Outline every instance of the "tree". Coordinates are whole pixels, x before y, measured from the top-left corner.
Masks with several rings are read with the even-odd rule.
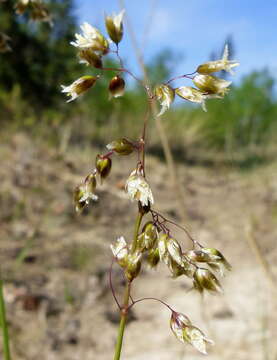
[[[21,91],[23,98],[29,102],[34,107],[38,109],[42,107],[55,105],[61,97],[58,84],[71,82],[79,67],[76,61],[74,61],[75,51],[72,47],[68,46],[69,41],[73,39],[74,34],[76,31],[77,21],[74,15],[74,5],[73,0],[50,0],[47,4],[53,19],[53,24],[52,28],[48,23],[31,22],[26,15],[19,16],[15,14],[14,10],[15,0],[8,0],[0,4],[0,18],[1,30],[11,38],[11,42],[12,52],[1,54],[0,79],[0,89],[6,91],[11,91],[16,84],[20,86]]]

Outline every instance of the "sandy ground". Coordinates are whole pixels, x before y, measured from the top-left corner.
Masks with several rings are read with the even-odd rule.
[[[72,148],[62,155],[21,135],[16,135],[9,143],[0,145],[2,157],[1,165],[0,222],[0,262],[5,283],[5,294],[12,344],[13,360],[109,360],[113,358],[113,351],[117,333],[118,313],[108,286],[108,274],[111,258],[110,244],[120,235],[130,238],[133,228],[136,206],[129,202],[123,190],[124,182],[135,163],[135,157],[115,159],[112,173],[108,180],[99,190],[99,201],[81,216],[75,216],[72,205],[72,190],[90,170],[97,150],[89,148]],[[196,291],[191,291],[191,282],[183,277],[173,280],[165,266],[161,264],[156,271],[151,271],[145,267],[133,287],[133,295],[135,299],[148,296],[155,296],[167,302],[175,309],[186,314],[196,326],[200,327],[217,344],[209,349],[209,358],[213,360],[225,359],[248,360],[277,360],[276,255],[277,196],[276,164],[260,167],[250,172],[240,172],[234,168],[218,167],[206,168],[179,164],[179,177],[185,192],[186,223],[194,237],[203,244],[220,249],[234,268],[222,281],[225,294],[217,296],[205,295],[203,299]],[[155,302],[145,301],[134,306],[126,331],[122,359],[135,360],[168,360],[199,359],[204,357],[190,346],[179,343],[171,332],[169,326],[170,313],[166,308]],[[147,171],[156,201],[155,208],[174,221],[180,221],[176,197],[170,184],[166,166],[155,158],[147,159]],[[113,276],[117,295],[122,295],[123,283],[121,270],[115,265]],[[175,235],[185,249],[190,247],[190,243],[182,232],[176,230]]]

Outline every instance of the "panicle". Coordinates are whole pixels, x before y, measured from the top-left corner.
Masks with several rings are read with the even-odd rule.
[[[95,193],[99,176],[101,182],[109,176],[112,166],[111,156],[115,153],[124,156],[128,155],[136,151],[138,156],[137,167],[131,173],[126,181],[125,188],[130,200],[138,202],[139,217],[136,223],[134,242],[129,245],[123,236],[119,237],[111,247],[114,258],[124,272],[127,282],[131,282],[140,274],[143,258],[151,268],[155,268],[160,261],[164,262],[174,278],[184,275],[190,278],[193,282],[193,286],[201,293],[207,290],[213,293],[219,293],[223,291],[217,277],[208,269],[218,270],[222,275],[225,270],[231,270],[231,266],[218,249],[204,247],[190,237],[193,243],[193,250],[183,252],[180,243],[171,236],[171,232],[167,224],[173,224],[182,229],[189,235],[184,228],[167,219],[156,211],[151,209],[154,200],[151,188],[145,178],[144,163],[144,157],[145,123],[142,137],[137,141],[131,141],[126,138],[118,138],[107,145],[108,153],[104,155],[97,155],[95,161],[95,170],[87,176],[83,184],[79,185],[74,192],[74,202],[76,211],[80,212],[91,200],[97,200]],[[156,100],[162,105],[158,117],[169,109],[175,98],[175,94],[186,100],[200,104],[206,112],[205,100],[215,98],[221,98],[228,92],[231,82],[209,74],[214,72],[224,70],[232,73],[232,68],[239,66],[237,62],[228,60],[228,49],[226,45],[222,59],[208,62],[198,66],[197,75],[193,76],[196,72],[173,78],[166,83],[157,85],[153,93],[149,86],[144,86],[149,101]],[[92,66],[97,69],[114,71],[118,74],[112,78],[109,83],[109,95],[116,98],[123,95],[125,90],[125,81],[119,74],[128,73],[137,79],[129,70],[123,67],[118,45],[123,38],[123,11],[116,15],[106,15],[105,20],[106,28],[110,38],[116,45],[116,51],[109,50],[110,40],[106,39],[98,29],[87,23],[81,25],[82,34],[75,34],[75,41],[70,43],[78,49],[78,54],[81,63]],[[181,342],[190,344],[203,354],[207,353],[206,349],[207,343],[214,343],[207,339],[201,330],[193,325],[186,315],[173,311],[166,303],[160,301],[172,311],[170,322],[170,327],[174,334]],[[62,92],[66,93],[70,98],[68,102],[75,99],[92,87],[100,76],[82,76],[67,87],[62,85]],[[102,57],[110,52],[115,53],[120,63],[120,68],[108,68],[102,66]],[[169,85],[172,81],[182,78],[191,79],[197,88],[190,86],[183,86],[174,88]],[[20,0],[16,6],[18,13],[24,12],[31,3],[41,3],[41,0]],[[152,220],[145,223],[141,230],[141,218],[148,213],[152,216]],[[145,299],[141,299],[121,309],[127,310],[137,302]],[[205,264],[210,269],[199,267],[197,263]],[[2,46],[2,41],[0,32],[0,52]],[[39,6],[37,8],[39,17]]]

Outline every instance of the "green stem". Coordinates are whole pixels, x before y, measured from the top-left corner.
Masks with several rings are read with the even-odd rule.
[[[3,344],[4,356],[4,360],[11,360],[10,350],[9,345],[9,338],[8,327],[6,319],[5,305],[4,301],[3,290],[3,282],[1,278],[0,279],[0,324],[2,328]]]
[[[131,283],[132,282],[128,281],[126,283],[124,299],[123,305],[121,309],[121,317],[118,332],[117,341],[115,349],[114,360],[120,360],[122,346],[125,328],[128,314],[129,307],[129,303],[131,287]],[[134,232],[134,236],[131,251],[133,252],[136,250],[137,240],[138,235],[143,215],[143,214],[139,212],[136,220]]]
[[[115,351],[114,360],[120,360],[122,345],[125,327],[127,319],[128,312],[128,308],[130,295],[131,283],[128,281],[126,284],[125,294],[124,299],[124,303],[123,307],[121,311],[121,318],[118,333],[116,346]]]

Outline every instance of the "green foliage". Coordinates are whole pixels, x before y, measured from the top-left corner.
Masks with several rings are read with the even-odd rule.
[[[75,51],[68,44],[73,37],[76,27],[76,20],[73,14],[73,9],[72,0],[60,1],[62,0],[51,0],[49,3],[50,10],[53,15],[53,28],[47,23],[37,23],[31,22],[24,16],[19,16],[14,13],[14,7],[15,1],[9,0],[0,4],[1,8],[0,17],[1,30],[11,37],[11,46],[14,51],[1,54],[0,81],[2,91],[12,91],[15,85],[19,87],[23,98],[38,111],[43,107],[56,105],[61,97],[59,89],[59,83],[70,81],[80,68],[75,60]]]
[[[240,85],[233,87],[229,94],[222,102],[210,101],[207,116],[203,119],[201,129],[204,133],[208,143],[216,148],[237,149],[265,143],[270,135],[271,131],[276,125],[277,104],[274,95],[274,79],[267,70],[263,70],[254,72],[243,78]]]

